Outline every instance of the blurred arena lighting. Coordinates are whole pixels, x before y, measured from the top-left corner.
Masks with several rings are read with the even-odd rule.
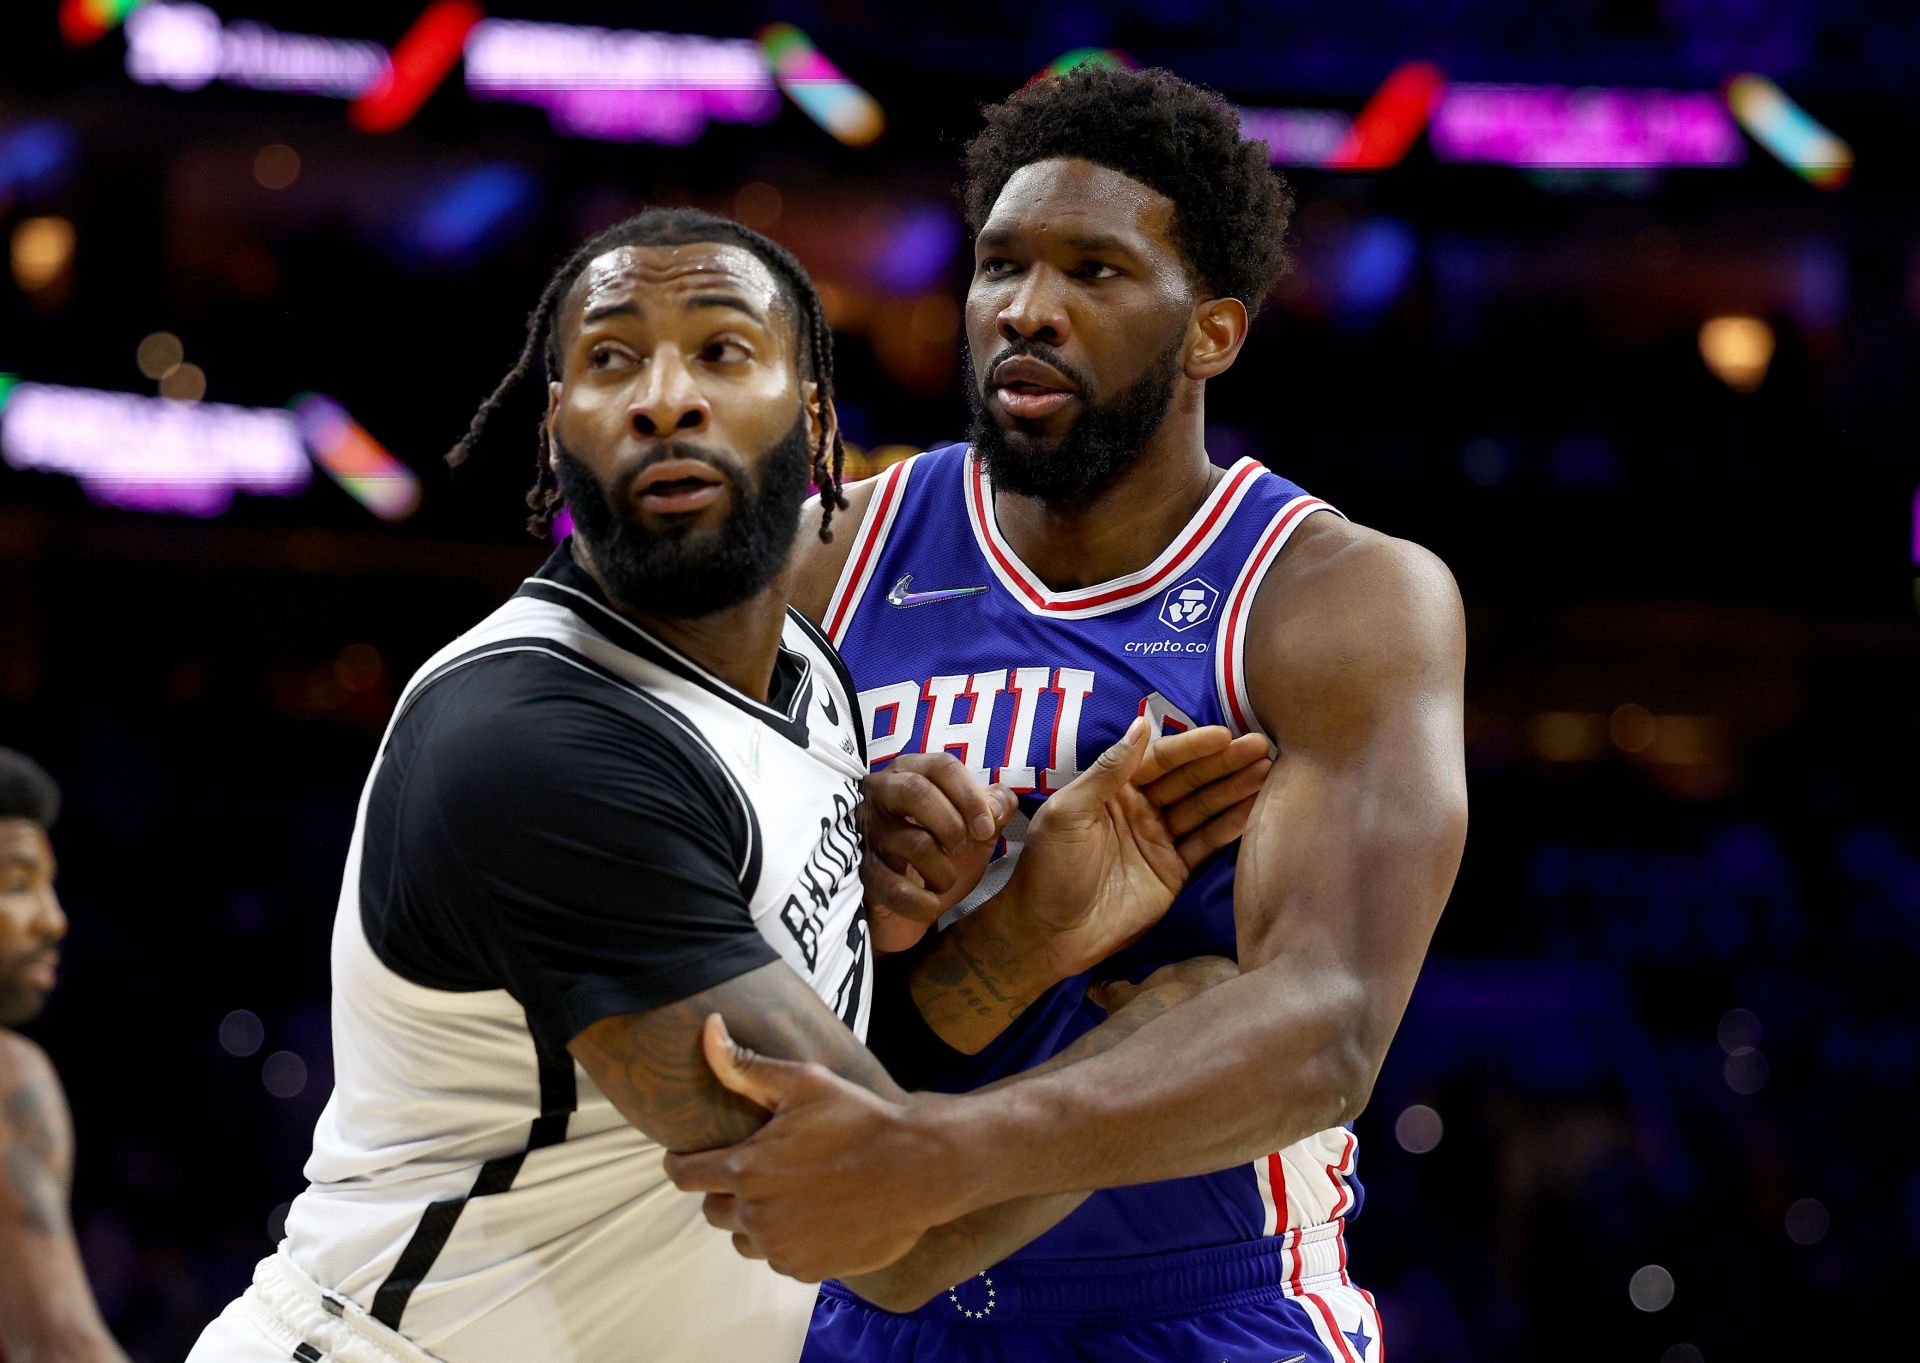
[[[6,391],[0,411],[0,456],[14,469],[62,474],[78,479],[90,497],[100,504],[209,517],[227,510],[238,492],[283,496],[296,494],[310,484],[311,470],[295,420],[283,411],[204,403],[191,405],[158,397],[19,382]]]
[[[1139,63],[1132,56],[1118,49],[1090,46],[1072,49],[1062,54],[1036,74],[1029,83],[1061,75],[1083,66],[1113,69],[1138,69]]]
[[[1830,1228],[1830,1215],[1824,1204],[1814,1198],[1803,1198],[1792,1203],[1787,1210],[1784,1223],[1787,1236],[1796,1245],[1811,1246],[1824,1239]]]
[[[145,0],[61,0],[59,18],[63,38],[69,46],[77,48],[89,45],[125,19],[128,14],[142,4]]]
[[[1645,1265],[1632,1275],[1629,1285],[1629,1297],[1635,1307],[1644,1312],[1655,1312],[1665,1309],[1674,1300],[1675,1284],[1671,1273],[1659,1264]]]
[[[733,216],[744,225],[759,231],[769,230],[777,223],[784,209],[783,197],[776,187],[765,182],[755,181],[744,185],[736,192],[733,203]]]
[[[1616,747],[1627,753],[1642,753],[1652,746],[1656,735],[1656,722],[1654,717],[1645,707],[1635,703],[1628,703],[1617,708],[1609,718],[1608,729],[1609,735]]]
[[[136,364],[142,374],[152,380],[159,380],[184,361],[184,347],[179,338],[171,332],[159,331],[150,334],[141,341],[136,351]]]
[[[262,187],[276,191],[290,187],[298,178],[301,168],[301,160],[296,149],[282,143],[273,143],[262,147],[253,160],[253,176]]]
[[[197,403],[204,398],[208,386],[204,370],[196,364],[184,362],[167,371],[159,380],[159,393],[164,398],[191,404]]]
[[[1533,749],[1538,756],[1552,762],[1593,761],[1602,757],[1606,749],[1606,718],[1596,713],[1549,711],[1534,716],[1530,728]]]
[[[1412,228],[1395,219],[1377,216],[1360,222],[1345,235],[1334,274],[1334,297],[1338,306],[1351,313],[1369,317],[1389,307],[1400,295],[1411,276],[1417,258],[1418,242]]]
[[[150,3],[132,12],[125,21],[127,74],[136,82],[187,91],[200,89],[216,81],[250,89],[311,94],[353,99],[387,75],[388,53],[378,42],[282,32],[250,20],[225,24],[212,9],[193,3]]]
[[[265,1040],[265,1027],[258,1015],[247,1009],[237,1009],[225,1014],[218,1027],[219,1044],[227,1054],[241,1058],[250,1057],[259,1051]]]
[[[1762,1037],[1761,1020],[1751,1011],[1744,1008],[1733,1008],[1723,1015],[1718,1024],[1716,1031],[1717,1039],[1723,1050],[1730,1055],[1738,1050],[1757,1046]]]
[[[0,129],[0,208],[17,195],[43,194],[58,188],[65,180],[78,159],[78,139],[70,126],[57,120],[41,119]]]
[[[1395,1140],[1404,1150],[1414,1154],[1428,1153],[1437,1148],[1443,1137],[1444,1127],[1441,1117],[1434,1108],[1416,1103],[1403,1110],[1396,1119],[1394,1127]]]
[[[1327,160],[1329,166],[1342,169],[1373,170],[1389,168],[1401,160],[1426,127],[1434,104],[1446,82],[1440,68],[1427,62],[1409,62],[1393,70],[1353,121],[1352,126]]]
[[[1727,81],[1723,94],[1735,118],[1761,146],[1805,179],[1823,189],[1835,189],[1847,182],[1855,161],[1851,146],[1818,122],[1764,75],[1742,74]]]
[[[460,174],[417,212],[404,232],[406,245],[432,260],[447,262],[468,261],[498,240],[532,210],[539,186],[533,174],[512,164],[498,163],[478,167]]]
[[[421,502],[421,489],[415,474],[358,425],[338,402],[319,393],[300,394],[290,403],[299,431],[316,463],[357,501],[385,521],[398,522],[412,515]]]
[[[359,96],[349,110],[349,122],[360,131],[383,134],[396,131],[410,121],[459,60],[470,30],[484,18],[482,8],[471,0],[433,0],[393,48],[385,73]]]
[[[1710,319],[1701,326],[1698,336],[1699,351],[1709,370],[1735,391],[1749,393],[1756,391],[1764,381],[1775,349],[1775,336],[1772,327],[1759,318],[1748,316],[1723,316]]]
[[[366,643],[355,643],[344,647],[334,660],[333,669],[335,679],[343,690],[352,693],[366,692],[377,685],[385,669],[384,659],[377,649]]]
[[[763,27],[758,39],[780,89],[810,118],[846,146],[863,147],[874,143],[883,133],[886,119],[879,103],[863,89],[851,81],[820,52],[805,33],[792,24],[778,23]]]
[[[1271,164],[1289,166],[1324,166],[1351,131],[1352,118],[1334,110],[1243,107],[1240,111],[1242,132],[1248,139],[1266,141]]]
[[[1697,1347],[1689,1343],[1678,1343],[1668,1348],[1661,1356],[1660,1363],[1705,1363],[1704,1355]]]
[[[267,1241],[269,1245],[278,1246],[285,1235],[286,1223],[291,1211],[291,1202],[282,1202],[273,1207],[268,1214],[266,1225]]]
[[[912,294],[938,285],[965,236],[961,222],[952,210],[941,203],[924,203],[907,206],[891,218],[885,237],[885,248],[874,263],[874,282],[890,292]]]
[[[272,1053],[262,1065],[261,1076],[262,1084],[271,1095],[284,1099],[296,1097],[305,1090],[308,1080],[308,1068],[303,1058],[294,1052],[283,1050]]]
[[[779,111],[779,94],[760,46],[751,40],[486,18],[474,25],[465,42],[464,86],[474,98],[525,104],[543,109],[556,130],[577,136],[682,145],[696,141],[710,121],[747,124],[769,123]]]
[[[1756,1094],[1764,1087],[1770,1076],[1770,1065],[1765,1055],[1755,1047],[1743,1045],[1729,1054],[1723,1068],[1724,1079],[1730,1089],[1744,1096]]]
[[[1729,166],[1745,161],[1745,145],[1719,96],[1710,92],[1541,85],[1453,83],[1447,85],[1433,108],[1429,139],[1436,158],[1446,162],[1480,162],[1522,167],[1567,167],[1571,168]]]
[[[11,237],[11,267],[14,280],[24,293],[36,293],[55,283],[70,266],[75,250],[76,236],[73,224],[65,218],[56,216],[23,218],[15,227]]]

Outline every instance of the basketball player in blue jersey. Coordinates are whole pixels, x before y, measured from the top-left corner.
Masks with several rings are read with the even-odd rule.
[[[795,597],[840,647],[862,697],[872,764],[912,768],[896,786],[870,782],[873,849],[896,874],[869,896],[918,919],[963,912],[1016,862],[1022,819],[984,882],[925,834],[967,818],[992,783],[1015,791],[1028,818],[1142,714],[1166,730],[1218,723],[1271,742],[1275,755],[1237,854],[1203,864],[1161,921],[1100,972],[1138,981],[1163,963],[1210,953],[1235,958],[1237,969],[1099,1054],[981,1094],[967,1092],[1053,1057],[1102,1020],[1083,973],[1030,998],[997,996],[985,974],[1020,944],[959,945],[949,927],[890,963],[874,1035],[897,1077],[959,1096],[896,1103],[810,1068],[716,1050],[721,1080],[774,1112],[770,1124],[734,1148],[669,1161],[680,1186],[709,1192],[708,1218],[803,1278],[870,1269],[913,1246],[926,1229],[1013,1198],[1104,1189],[1025,1248],[910,1314],[890,1314],[830,1281],[815,1312],[806,1359],[975,1363],[1077,1359],[1381,1363],[1383,1328],[1372,1297],[1349,1278],[1345,1226],[1362,1204],[1351,1121],[1364,1107],[1455,876],[1465,836],[1462,609],[1451,575],[1429,552],[1356,525],[1251,458],[1218,468],[1206,452],[1204,395],[1239,358],[1253,313],[1281,273],[1289,196],[1228,105],[1167,73],[1085,69],[1028,88],[993,109],[967,151],[965,200],[976,249],[965,314],[976,410],[970,442],[919,455],[847,494],[856,533],[805,549]],[[946,801],[955,767],[973,778],[965,800]]]

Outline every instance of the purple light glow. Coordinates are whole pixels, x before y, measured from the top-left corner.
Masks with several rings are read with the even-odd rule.
[[[1312,166],[1323,165],[1348,134],[1352,124],[1351,118],[1337,111],[1281,108],[1244,108],[1240,111],[1242,134],[1249,139],[1263,140],[1268,144],[1270,162],[1277,165]]]
[[[779,93],[757,45],[751,40],[490,19],[475,26],[467,40],[464,59],[466,88],[473,97],[526,104],[544,109],[557,131],[585,137],[682,145],[696,141],[710,121],[752,124],[770,123],[780,109]]]
[[[237,492],[290,496],[306,488],[312,471],[291,413],[218,404],[189,404],[160,398],[22,382],[12,387],[0,416],[0,455],[15,469],[64,474],[78,479],[93,500],[102,504],[209,517],[229,508]]]
[[[127,75],[142,84],[163,84],[182,91],[196,90],[216,81],[248,88],[354,98],[383,76],[388,68],[388,52],[376,42],[284,33],[254,21],[224,25],[215,12],[197,3],[153,4],[137,8],[125,18]]]
[[[1719,97],[1715,93],[1635,89],[1453,83],[1446,87],[1432,114],[1428,138],[1438,160],[1453,162],[1486,162],[1516,166],[1594,168],[1623,167],[1726,166],[1742,163],[1746,147]]]

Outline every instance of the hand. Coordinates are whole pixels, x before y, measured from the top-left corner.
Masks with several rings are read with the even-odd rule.
[[[1237,747],[1224,728],[1212,726],[1148,743],[1148,722],[1142,717],[1090,769],[1045,802],[1034,819],[1007,892],[1017,895],[1033,933],[1042,940],[1060,979],[1086,969],[1139,938],[1164,914],[1198,862],[1242,833],[1267,765],[1265,739]],[[1175,814],[1190,831],[1179,839],[1168,817]],[[1142,789],[1141,771],[1153,778]]]
[[[683,1190],[707,1193],[703,1209],[709,1223],[732,1233],[735,1247],[746,1258],[765,1259],[777,1272],[807,1282],[879,1270],[903,1257],[929,1228],[960,1215],[964,1207],[939,1205],[940,1171],[950,1154],[917,1114],[921,1109],[887,1101],[815,1064],[772,1059],[734,1042],[718,1013],[707,1017],[701,1038],[705,1057],[722,1085],[773,1113],[768,1123],[748,1139],[726,1149],[666,1156],[666,1173]]]
[[[861,821],[864,849],[862,876],[875,952],[881,954],[908,949],[946,912],[975,888],[991,860],[1000,835],[1019,804],[1007,786],[985,786],[950,753],[907,753],[864,781]]]
[[[1089,986],[1087,993],[1089,999],[1113,1016],[1124,1010],[1162,1012],[1216,985],[1240,976],[1240,967],[1234,960],[1217,956],[1203,956],[1162,966],[1138,984],[1122,979],[1098,981]]]

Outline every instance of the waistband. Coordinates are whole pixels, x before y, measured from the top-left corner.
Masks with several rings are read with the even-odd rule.
[[[375,1320],[353,1302],[324,1291],[292,1262],[283,1245],[275,1254],[262,1261],[242,1299],[253,1321],[293,1359],[313,1363],[323,1359],[336,1363],[440,1363],[436,1359],[398,1333]]]
[[[1091,1321],[1122,1322],[1197,1315],[1265,1300],[1305,1295],[1348,1283],[1343,1222],[1338,1220],[1270,1238],[1173,1254],[1109,1260],[1010,1260],[956,1285],[903,1318],[965,1326],[1070,1325]],[[822,1295],[886,1315],[837,1281],[822,1283]]]

